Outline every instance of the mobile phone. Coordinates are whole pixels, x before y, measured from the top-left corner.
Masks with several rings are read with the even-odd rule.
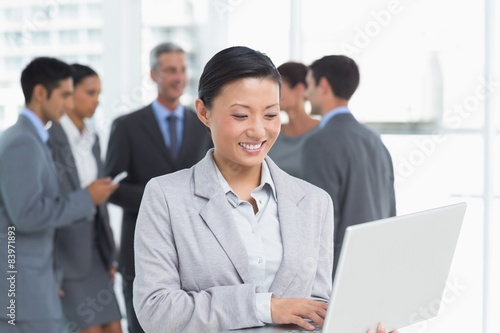
[[[113,178],[112,183],[112,184],[116,184],[118,183],[128,176],[128,173],[125,171],[124,171],[120,173]]]

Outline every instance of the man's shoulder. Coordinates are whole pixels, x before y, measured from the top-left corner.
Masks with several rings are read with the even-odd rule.
[[[339,115],[335,117],[326,124],[324,128],[320,131],[322,136],[335,137],[340,138],[345,137],[349,137],[353,135],[359,136],[360,135],[365,137],[367,136],[371,138],[375,137],[379,135],[367,126],[359,121],[350,114],[344,115]]]
[[[13,125],[6,129],[0,136],[0,143],[5,143],[9,141],[22,139],[25,138],[31,138],[36,139],[29,129],[27,124],[22,122],[23,121],[18,121]]]
[[[337,136],[339,132],[334,132],[324,127],[323,128],[319,128],[312,133],[310,133],[304,141],[304,145],[306,146],[313,145],[315,146],[321,143],[326,142],[330,140],[329,138],[333,136]]]
[[[146,187],[154,187],[164,193],[164,195],[176,197],[180,194],[179,191],[184,191],[189,188],[188,184],[192,181],[194,172],[194,165],[193,167],[179,170],[174,172],[165,174],[160,176],[154,177],[147,183]],[[172,191],[173,187],[177,189],[176,191]]]
[[[3,132],[0,136],[0,155],[6,155],[13,153],[21,149],[26,151],[28,156],[29,155],[34,153],[39,150],[36,148],[42,144],[41,140],[37,137],[37,133],[30,131],[26,125],[18,122]]]
[[[151,104],[149,104],[145,106],[120,116],[115,119],[116,124],[117,123],[129,123],[133,124],[134,123],[141,118],[143,118],[146,113],[151,112],[152,112],[152,108]]]

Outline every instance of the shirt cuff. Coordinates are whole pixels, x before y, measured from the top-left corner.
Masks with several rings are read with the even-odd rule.
[[[271,310],[271,299],[272,293],[256,293],[256,302],[257,316],[259,320],[265,323],[272,323]]]

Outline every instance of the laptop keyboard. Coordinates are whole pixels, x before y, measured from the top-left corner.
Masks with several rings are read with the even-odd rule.
[[[290,330],[286,331],[286,332],[290,333],[305,332],[316,333],[320,333],[322,332],[321,327],[317,324],[313,322],[309,322],[314,326],[314,330],[312,331],[307,330],[303,328]]]

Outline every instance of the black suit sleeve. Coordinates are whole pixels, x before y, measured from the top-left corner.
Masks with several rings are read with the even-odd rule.
[[[144,186],[133,183],[134,182],[133,175],[131,168],[131,149],[132,139],[128,130],[127,125],[121,117],[113,122],[108,145],[105,170],[106,175],[113,177],[123,171],[127,171],[129,176],[122,181],[119,187],[111,196],[109,200],[112,203],[121,207],[125,210],[132,212],[138,212],[144,190]]]

